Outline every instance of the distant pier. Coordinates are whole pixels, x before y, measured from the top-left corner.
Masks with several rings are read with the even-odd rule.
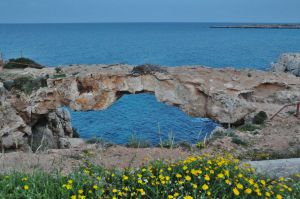
[[[300,29],[300,24],[245,24],[247,25],[243,24],[245,25],[229,25],[213,26],[209,27],[212,28],[238,28],[259,29]]]

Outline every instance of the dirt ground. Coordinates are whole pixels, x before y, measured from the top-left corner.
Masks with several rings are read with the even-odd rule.
[[[3,154],[0,155],[0,172],[5,173],[11,171],[20,171],[29,172],[33,170],[41,170],[49,172],[56,171],[60,171],[64,173],[68,173],[82,165],[85,159],[87,158],[96,165],[100,165],[106,168],[118,168],[137,167],[155,160],[161,160],[174,162],[174,161],[188,157],[191,153],[180,148],[172,149],[150,148],[128,148],[121,146],[112,146],[107,148],[103,148],[94,144],[95,145],[90,145],[80,146],[79,148],[54,150],[54,149],[39,153],[33,153],[15,152]]]

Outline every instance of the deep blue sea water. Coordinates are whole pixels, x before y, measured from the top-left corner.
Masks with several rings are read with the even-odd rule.
[[[270,65],[281,53],[290,52],[300,52],[300,30],[274,29],[211,29],[210,26],[219,24],[196,23],[107,23],[105,24],[25,24],[0,24],[0,49],[6,59],[20,56],[22,51],[23,56],[32,58],[39,62],[48,66],[53,66],[69,64],[120,63],[136,64],[151,63],[169,66],[190,65],[204,65],[216,67],[232,66],[238,68],[254,68],[262,70],[266,70]],[[206,119],[194,118],[189,117],[175,107],[171,107],[157,102],[153,96],[145,94],[125,96],[107,110],[91,112],[72,112],[73,124],[85,138],[97,136],[119,144],[124,144],[133,133],[156,144],[158,140],[158,128],[165,139],[172,131],[176,140],[183,140],[195,142],[213,129],[216,124]]]

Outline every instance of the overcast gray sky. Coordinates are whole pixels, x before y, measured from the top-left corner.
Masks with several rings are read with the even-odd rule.
[[[91,22],[300,22],[300,0],[0,0],[0,23],[38,23]]]

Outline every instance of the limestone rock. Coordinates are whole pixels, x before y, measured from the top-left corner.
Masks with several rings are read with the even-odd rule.
[[[28,140],[29,146],[32,140],[36,143],[33,148],[37,149],[44,135],[45,148],[68,147],[67,143],[61,143],[60,139],[73,136],[69,113],[60,107],[66,106],[78,111],[101,110],[108,108],[124,94],[151,93],[161,102],[178,107],[190,116],[199,117],[206,117],[222,124],[237,124],[251,119],[256,113],[263,111],[270,115],[287,103],[293,103],[300,100],[300,78],[290,74],[258,71],[251,71],[251,76],[247,70],[236,70],[231,68],[217,69],[205,67],[170,67],[163,68],[162,73],[158,70],[150,73],[132,73],[134,67],[126,65],[77,65],[63,67],[64,78],[56,78],[50,75],[55,73],[55,69],[51,68],[36,70],[26,70],[27,74],[38,77],[50,74],[47,80],[47,87],[40,88],[29,95],[24,93],[7,92],[0,83],[0,91],[1,109],[0,134],[15,137],[23,137],[23,142],[17,141],[19,143],[26,143],[27,137],[33,138]],[[13,148],[11,140],[4,146]]]
[[[272,64],[272,71],[277,72],[284,72],[293,74],[299,77],[300,77],[300,53],[287,53],[281,55],[278,60],[277,63]]]

